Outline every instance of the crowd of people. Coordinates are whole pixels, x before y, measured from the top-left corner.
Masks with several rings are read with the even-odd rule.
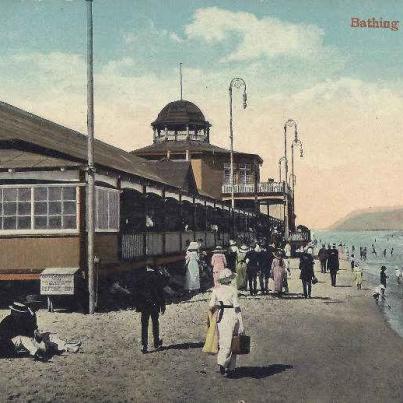
[[[206,352],[217,352],[217,362],[220,374],[231,377],[236,365],[236,354],[233,350],[232,343],[233,337],[244,335],[245,331],[239,300],[239,296],[271,295],[280,298],[289,292],[287,280],[291,277],[290,260],[292,251],[289,243],[278,244],[262,240],[249,243],[242,240],[231,240],[226,250],[219,244],[210,252],[203,249],[202,242],[194,241],[188,243],[184,266],[184,292],[190,297],[201,290],[201,278],[209,279],[209,286],[211,295],[208,307],[209,315],[209,323],[216,331],[211,340],[216,340],[217,348],[209,348]],[[38,302],[31,298],[21,303],[16,302],[10,307],[11,313],[0,324],[0,343],[2,347],[7,346],[8,352],[0,351],[1,354],[24,351],[36,359],[46,360],[49,352],[77,351],[80,347],[78,342],[66,342],[53,335],[39,332],[35,312]],[[154,258],[147,258],[144,270],[140,271],[136,285],[135,306],[141,317],[141,350],[145,355],[149,350],[149,322],[152,322],[153,345],[155,350],[163,349],[163,341],[160,337],[159,316],[165,313],[168,281],[163,272],[156,266]],[[314,245],[309,245],[298,251],[302,298],[312,298],[312,285],[318,281],[314,271]],[[318,253],[322,273],[330,272],[331,285],[336,287],[336,278],[339,267],[339,252],[335,244],[329,248],[322,247]],[[363,274],[357,260],[354,269],[354,273],[357,289],[361,288]]]

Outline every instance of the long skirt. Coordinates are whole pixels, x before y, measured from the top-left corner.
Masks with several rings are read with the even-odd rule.
[[[247,280],[246,269],[246,263],[244,262],[240,263],[238,263],[236,267],[236,271],[237,275],[236,280],[237,289],[246,289]]]
[[[236,355],[231,352],[232,336],[238,334],[239,322],[236,314],[234,309],[225,309],[221,320],[218,324],[218,333],[219,349],[217,357],[217,364],[231,371],[235,369],[236,365]]]
[[[185,286],[185,290],[189,291],[198,290],[200,289],[200,281],[199,264],[197,260],[195,259],[190,259],[186,266]]]

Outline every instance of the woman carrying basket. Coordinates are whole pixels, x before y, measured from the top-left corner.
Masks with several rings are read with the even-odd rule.
[[[236,365],[236,354],[233,354],[231,348],[233,336],[243,334],[244,330],[240,306],[238,300],[237,290],[233,287],[230,284],[235,275],[227,268],[221,271],[218,280],[221,286],[213,289],[209,306],[210,310],[217,315],[218,337],[219,350],[217,357],[217,362],[221,374],[228,377],[233,375]]]

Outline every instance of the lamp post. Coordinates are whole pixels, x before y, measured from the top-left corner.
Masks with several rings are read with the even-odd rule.
[[[287,127],[294,127],[295,139],[297,139],[298,132],[297,127],[297,123],[292,119],[288,119],[284,125],[284,147],[285,169],[285,205],[284,224],[285,232],[284,236],[287,241],[289,237],[289,219],[288,215],[289,211],[288,188],[288,169],[287,146]]]
[[[281,168],[282,162],[286,162],[286,157],[284,156],[280,158],[278,163],[279,167],[279,181],[281,184],[282,180],[282,175]]]
[[[294,190],[296,179],[295,173],[294,170],[294,148],[295,146],[299,146],[300,150],[300,158],[303,158],[303,145],[301,140],[296,137],[292,143],[291,145],[292,163],[292,170],[291,168],[292,174],[291,172],[292,181],[289,182],[292,183],[292,191],[293,201],[294,199]]]
[[[233,120],[232,95],[233,87],[238,88],[243,88],[243,108],[245,109],[247,106],[247,100],[246,83],[242,78],[236,77],[231,80],[229,88],[230,115],[230,164],[231,198],[231,206],[233,210],[235,208],[234,191],[234,165],[233,144]]]
[[[87,199],[87,253],[88,261],[87,263],[88,275],[89,311],[90,315],[94,313],[96,304],[95,283],[94,245],[95,225],[94,217],[95,201],[95,180],[94,157],[94,96],[93,73],[93,23],[92,0],[86,0],[87,4],[87,126],[88,144],[87,149],[88,155],[87,178],[87,188],[88,192]]]

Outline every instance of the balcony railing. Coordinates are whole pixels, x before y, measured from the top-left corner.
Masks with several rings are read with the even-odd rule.
[[[257,184],[257,193],[286,193],[284,192],[291,193],[290,187],[283,182],[262,182]],[[255,184],[234,184],[234,194],[246,194],[250,193],[255,194]],[[229,184],[224,184],[222,187],[222,193],[227,194],[231,193],[232,186]]]

